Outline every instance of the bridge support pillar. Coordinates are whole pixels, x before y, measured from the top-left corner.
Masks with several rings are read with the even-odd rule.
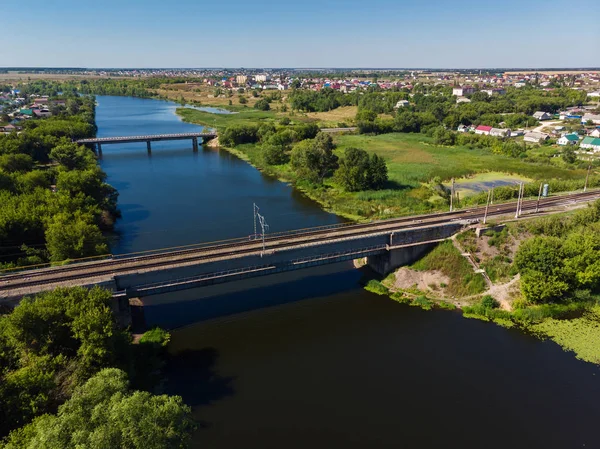
[[[192,139],[193,147],[193,151],[196,152],[198,151],[198,141],[197,137],[193,137]]]
[[[95,144],[97,145],[96,149],[97,153],[98,156],[102,156],[102,148],[100,143]]]
[[[147,142],[147,150],[148,154],[151,154],[151,142],[149,139]]]
[[[370,268],[382,276],[385,276],[392,272],[396,269],[406,265],[412,264],[424,256],[438,244],[436,241],[432,243],[426,243],[394,249],[390,249],[387,253],[367,257],[367,263]]]

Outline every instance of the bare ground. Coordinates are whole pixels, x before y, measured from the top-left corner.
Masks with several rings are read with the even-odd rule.
[[[450,279],[441,272],[439,271],[417,271],[406,267],[402,267],[396,272],[396,276],[394,284],[394,289],[407,289],[416,288],[424,292],[428,292],[443,293],[444,288],[439,285],[442,284],[449,285]]]

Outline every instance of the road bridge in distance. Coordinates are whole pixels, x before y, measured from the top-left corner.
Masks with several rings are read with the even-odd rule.
[[[477,226],[486,215],[486,207],[476,207],[471,209],[363,223],[345,223],[267,235],[264,241],[258,235],[211,243],[125,255],[115,255],[104,259],[16,272],[5,270],[0,276],[0,301],[13,301],[22,297],[63,286],[87,286],[100,285],[112,290],[116,297],[142,297],[304,268],[366,257],[369,265],[380,274],[384,275],[403,265],[409,264],[420,258],[435,245],[470,226]],[[524,200],[521,207],[523,215],[535,215],[539,208],[539,213],[553,213],[600,199],[600,190],[542,198],[538,205],[536,200]],[[517,202],[491,205],[488,209],[487,218],[499,221],[515,219]]]
[[[208,131],[206,132],[197,132],[185,133],[130,136],[111,137],[89,138],[76,140],[76,143],[81,144],[91,145],[98,155],[102,155],[102,145],[111,144],[146,142],[148,153],[151,153],[151,142],[173,140],[186,140],[191,139],[193,144],[194,151],[197,151],[198,145],[198,139],[201,138],[203,143],[217,137],[217,131]]]

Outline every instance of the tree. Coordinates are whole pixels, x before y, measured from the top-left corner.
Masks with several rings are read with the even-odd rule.
[[[80,169],[79,170],[94,166],[97,164],[91,151],[83,146],[80,146],[75,143],[64,143],[56,146],[50,151],[50,158],[56,161],[68,170]]]
[[[571,164],[577,161],[577,155],[571,145],[567,145],[563,150],[561,156],[564,162],[568,164]]]
[[[56,262],[98,255],[106,254],[109,252],[107,243],[98,226],[93,223],[93,217],[89,215],[78,213],[71,215],[64,213],[60,213],[52,218],[46,230],[46,236],[47,248],[50,254],[51,260]]]
[[[33,162],[32,158],[28,155],[24,154],[5,154],[0,156],[0,170],[10,173],[17,172],[26,172],[32,170],[33,166]]]
[[[32,449],[36,448],[57,449],[73,447],[150,449],[181,448],[186,447],[195,426],[191,417],[191,411],[178,396],[154,395],[147,392],[130,391],[126,373],[118,369],[110,368],[103,370],[76,389],[71,399],[59,407],[57,415],[45,415],[37,418],[24,428],[11,433],[4,449]]]
[[[382,188],[387,181],[387,167],[384,160],[375,154],[371,159],[366,151],[358,148],[347,148],[343,157],[340,162],[339,167],[335,173],[335,177],[345,190],[350,191],[356,191]]]
[[[246,97],[242,96],[240,96],[239,99],[239,103],[243,105],[246,104],[247,104],[248,101],[247,101]]]
[[[254,108],[262,111],[266,111],[270,110],[270,106],[268,101],[264,98],[259,100],[255,103]]]
[[[291,164],[300,178],[307,180],[314,183],[322,183],[325,178],[331,175],[338,166],[338,157],[333,152],[334,147],[333,142],[330,136],[320,132],[315,139],[306,139],[295,145],[291,154]]]
[[[284,147],[281,145],[267,144],[262,147],[262,153],[264,161],[269,165],[280,165],[286,163],[288,159],[288,157],[284,150]]]

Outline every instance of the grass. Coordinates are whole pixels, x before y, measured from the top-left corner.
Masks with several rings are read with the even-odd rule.
[[[452,296],[462,297],[479,294],[485,290],[485,282],[483,278],[480,274],[474,273],[472,267],[454,246],[451,240],[441,243],[423,258],[413,264],[412,268],[421,271],[428,271],[439,270],[451,280],[446,288],[446,293]]]
[[[585,177],[585,170],[570,170],[559,167],[524,162],[518,159],[492,153],[486,150],[463,147],[444,147],[433,144],[433,139],[421,134],[392,133],[375,136],[363,135],[342,135],[335,138],[340,150],[349,147],[359,147],[376,153],[387,160],[390,180],[400,185],[416,186],[437,176],[443,181],[455,178],[463,178],[480,173],[486,173],[492,171],[515,175],[530,179],[545,179],[554,178],[571,179]],[[494,175],[493,180],[501,179],[499,175]]]
[[[379,281],[375,280],[369,280],[366,286],[365,285],[365,290],[380,295],[388,295],[390,290]]]
[[[233,114],[216,114],[188,108],[178,108],[176,112],[181,116],[184,121],[199,124],[204,126],[220,128],[240,124],[272,122],[276,121],[276,113],[272,111],[261,111],[250,108],[241,109],[241,112]],[[226,108],[228,106],[220,106]]]

